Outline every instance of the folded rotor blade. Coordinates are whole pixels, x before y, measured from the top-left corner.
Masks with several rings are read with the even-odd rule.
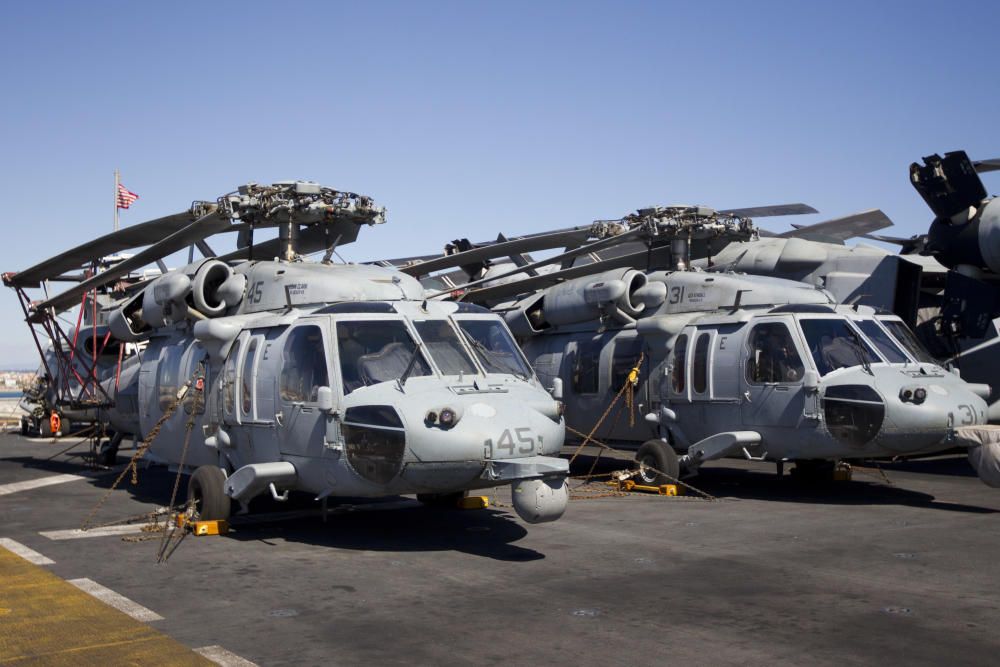
[[[507,241],[492,243],[466,251],[442,256],[412,265],[401,267],[401,271],[413,276],[420,276],[442,270],[480,262],[484,260],[522,254],[528,252],[575,245],[585,242],[590,236],[591,225],[590,225],[524,236]]]
[[[43,281],[80,268],[102,257],[133,248],[152,245],[191,224],[196,219],[190,211],[185,211],[128,227],[90,241],[46,260],[8,278],[11,285],[21,287],[36,287]]]
[[[719,213],[740,217],[758,218],[761,217],[771,217],[791,215],[814,214],[819,212],[809,205],[798,203],[792,204],[767,206],[744,208],[721,210]]]
[[[222,217],[213,211],[182,228],[132,257],[118,263],[62,293],[38,304],[33,308],[37,313],[51,308],[60,311],[78,302],[84,293],[108,284],[129,273],[180,250],[196,241],[226,230],[231,225],[229,217]]]
[[[796,226],[795,229],[773,235],[782,238],[796,238],[831,243],[842,244],[846,240],[858,237],[892,226],[892,221],[879,209],[872,209],[807,226]]]
[[[487,277],[458,286],[452,289],[429,295],[428,299],[448,294],[456,290],[464,290],[522,273],[528,273],[530,270],[553,264],[559,263],[568,258],[586,254],[608,247],[629,241],[645,232],[642,227],[636,227],[619,235],[605,238],[546,259],[521,266],[501,274]],[[508,285],[516,285],[522,282],[526,282],[545,276],[536,276],[522,281],[516,281]]]

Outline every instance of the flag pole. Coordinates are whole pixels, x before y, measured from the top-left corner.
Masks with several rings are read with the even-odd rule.
[[[118,198],[118,194],[120,179],[119,171],[116,167],[114,174],[115,178],[114,197],[114,230],[116,233],[119,229],[119,219]]]

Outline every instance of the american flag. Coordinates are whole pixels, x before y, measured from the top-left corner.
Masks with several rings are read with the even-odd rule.
[[[139,196],[125,188],[121,183],[118,184],[117,199],[117,207],[121,209],[128,209],[133,202],[137,200]]]

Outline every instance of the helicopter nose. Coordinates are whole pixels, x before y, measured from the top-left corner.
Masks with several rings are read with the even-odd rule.
[[[896,376],[887,375],[865,384],[842,384],[826,387],[823,399],[825,421],[828,429],[834,437],[852,447],[859,448],[872,443],[894,454],[910,454],[933,448],[952,435],[955,426],[986,423],[986,405],[975,389],[951,376],[901,382]]]

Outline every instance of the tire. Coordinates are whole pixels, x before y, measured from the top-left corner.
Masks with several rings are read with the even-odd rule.
[[[49,438],[53,437],[53,433],[51,430],[49,419],[43,418],[39,420],[39,424],[38,428],[40,437],[45,438]]]
[[[817,483],[832,482],[834,471],[836,468],[836,461],[824,460],[796,460],[795,465],[791,472],[791,476],[795,479],[810,483]]]
[[[680,475],[678,456],[671,446],[661,440],[655,439],[645,442],[639,449],[635,458],[638,472],[633,478],[639,484],[653,486],[675,483]]]
[[[443,494],[435,494],[431,493],[421,494],[417,494],[417,500],[426,506],[430,507],[445,508],[455,508],[461,499],[465,497],[465,491]]]
[[[218,466],[205,465],[197,468],[189,479],[188,490],[188,500],[193,501],[195,510],[195,518],[202,520],[228,520],[231,513],[231,499],[224,493],[224,486],[226,479],[224,472]]]
[[[27,418],[21,418],[20,423],[20,432],[22,436],[27,436],[29,431],[29,427]]]

